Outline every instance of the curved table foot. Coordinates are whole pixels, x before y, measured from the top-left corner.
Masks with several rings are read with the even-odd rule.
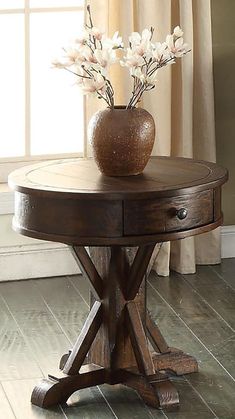
[[[70,396],[74,391],[69,392],[65,392],[64,384],[50,378],[49,379],[45,379],[40,382],[34,389],[32,393],[31,400],[32,404],[36,405],[43,408],[47,408],[56,405],[60,403],[65,403]]]
[[[31,400],[33,404],[43,408],[47,408],[59,404],[65,403],[70,396],[76,391],[80,389],[97,385],[104,384],[106,376],[105,369],[95,365],[90,364],[81,368],[81,372],[79,374],[71,376],[66,376],[61,378],[57,378],[49,375],[47,379],[42,380],[34,389],[32,393]]]

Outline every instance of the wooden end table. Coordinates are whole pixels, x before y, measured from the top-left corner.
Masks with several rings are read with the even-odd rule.
[[[198,368],[197,361],[191,356],[178,349],[169,347],[158,327],[151,318],[146,308],[145,279],[150,260],[154,255],[156,243],[180,239],[212,230],[222,224],[221,205],[221,185],[227,181],[227,171],[212,163],[180,158],[157,157],[151,158],[143,174],[130,177],[107,177],[100,174],[93,161],[76,159],[45,162],[17,170],[10,175],[9,182],[15,193],[15,213],[13,225],[17,232],[34,238],[65,243],[69,245],[82,272],[91,285],[91,310],[80,334],[72,350],[62,356],[60,366],[64,375],[56,377],[50,375],[34,388],[31,403],[44,408],[65,402],[73,392],[80,389],[105,383],[112,384],[122,383],[135,389],[148,405],[163,408],[180,404],[178,392],[169,379],[169,371],[178,375],[196,372]],[[90,256],[84,246],[90,246]],[[155,351],[150,351],[149,341]]]

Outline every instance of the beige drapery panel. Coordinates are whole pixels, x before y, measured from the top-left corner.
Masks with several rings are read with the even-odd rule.
[[[184,38],[191,48],[192,52],[175,64],[159,71],[159,80],[156,88],[152,92],[146,93],[140,105],[145,108],[154,116],[157,132],[153,155],[165,155],[180,156],[215,161],[214,99],[213,91],[212,56],[211,19],[210,0],[89,0],[95,25],[112,34],[117,30],[121,33],[125,42],[132,31],[141,31],[146,27],[154,26],[155,30],[155,37],[162,42],[178,23],[184,30]],[[196,264],[214,264],[220,262],[220,229],[212,232],[171,243],[164,243],[154,264],[156,271],[161,275],[168,275],[169,267],[181,273],[194,273]],[[114,66],[111,71],[111,77],[116,93],[115,100],[116,104],[125,104],[130,94],[131,84],[127,69]],[[90,117],[102,104],[95,99],[89,97],[86,101],[86,116],[88,121]],[[92,153],[87,144],[87,153]]]

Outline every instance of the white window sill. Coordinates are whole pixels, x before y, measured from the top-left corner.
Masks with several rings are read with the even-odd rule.
[[[13,214],[14,212],[14,193],[9,187],[7,183],[1,183],[0,186],[0,215]]]

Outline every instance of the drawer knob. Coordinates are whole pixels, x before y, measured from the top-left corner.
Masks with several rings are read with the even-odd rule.
[[[187,209],[183,208],[180,208],[180,209],[176,211],[176,215],[178,219],[182,220],[186,218],[188,213]]]

